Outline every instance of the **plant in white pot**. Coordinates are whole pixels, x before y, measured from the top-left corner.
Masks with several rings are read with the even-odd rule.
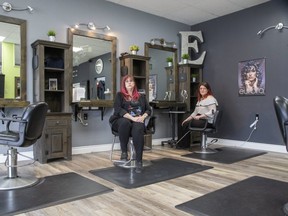
[[[166,63],[167,62],[169,67],[171,67],[173,64],[173,58],[171,57],[167,57],[166,59]]]
[[[185,53],[183,55],[182,53],[183,64],[187,64],[188,62],[189,56],[190,58],[189,54]]]
[[[131,45],[130,48],[131,53],[134,55],[136,55],[139,50],[139,46],[135,45]]]
[[[55,41],[56,37],[56,32],[53,30],[49,30],[47,33],[47,35],[49,39],[49,41]]]

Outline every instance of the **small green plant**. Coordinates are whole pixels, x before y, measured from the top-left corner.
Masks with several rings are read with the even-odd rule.
[[[166,60],[168,62],[173,62],[173,58],[171,57],[167,57]]]
[[[139,51],[139,46],[135,45],[131,45],[130,47],[130,51]]]
[[[56,32],[53,30],[49,30],[47,33],[48,36],[56,36]]]
[[[189,59],[190,55],[189,57],[189,54],[186,53],[182,55],[182,59]]]

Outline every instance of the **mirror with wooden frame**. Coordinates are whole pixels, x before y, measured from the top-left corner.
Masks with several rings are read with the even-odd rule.
[[[26,20],[10,17],[0,15],[0,62],[0,107],[23,107],[30,103],[26,101],[27,94],[26,91],[26,54],[27,50],[26,45]]]
[[[71,44],[71,58],[73,63],[72,78],[72,95],[71,102],[78,105],[80,107],[113,107],[114,100],[116,92],[116,45],[117,39],[116,37],[104,35],[89,31],[83,31],[83,30],[68,28],[68,43]]]
[[[177,66],[177,49],[170,47],[166,47],[159,45],[153,45],[149,43],[145,43],[145,56],[150,57],[149,66],[149,101],[174,101],[174,102],[178,100],[178,95],[177,91],[178,87]],[[168,66],[167,59],[168,57],[173,59],[172,66]]]

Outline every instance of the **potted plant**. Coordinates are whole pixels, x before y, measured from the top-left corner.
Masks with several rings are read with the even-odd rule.
[[[182,53],[183,64],[187,64],[188,62],[189,56],[190,58],[189,54],[185,53],[183,55]]]
[[[139,50],[139,46],[135,45],[131,45],[130,48],[131,53],[135,55],[136,55]]]
[[[173,57],[167,57],[166,60],[168,64],[169,67],[171,67],[173,62]]]
[[[55,41],[56,33],[54,30],[49,30],[47,33],[48,38],[49,36],[49,41]]]

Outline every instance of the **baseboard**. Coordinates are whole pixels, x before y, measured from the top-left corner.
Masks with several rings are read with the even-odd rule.
[[[224,146],[239,147],[252,149],[268,151],[282,153],[287,153],[286,148],[284,145],[267,144],[263,143],[249,142],[233,140],[214,138],[210,137],[206,139],[208,143],[212,141],[213,139],[217,139],[217,142],[213,143],[216,144],[222,145]],[[110,151],[112,143],[110,144],[101,144],[90,146],[85,146],[73,147],[72,150],[72,155],[82,154],[89,153],[97,152]],[[153,139],[152,142],[152,146],[162,145],[161,144],[161,142],[170,139],[164,138],[166,139]],[[31,158],[33,158],[33,151],[30,151],[26,152],[21,152],[21,154]],[[4,163],[6,159],[6,155],[0,155],[0,163]],[[28,160],[27,159],[27,158],[20,155],[18,155],[18,161]],[[115,150],[120,150],[120,145],[119,143],[115,143]]]
[[[282,153],[287,153],[286,148],[287,147],[283,145],[269,144],[263,143],[249,142],[233,140],[223,139],[209,137],[208,139],[207,137],[207,143],[210,143],[213,139],[217,139],[218,141],[214,143],[217,144],[225,146],[238,147],[253,149],[267,151]]]

